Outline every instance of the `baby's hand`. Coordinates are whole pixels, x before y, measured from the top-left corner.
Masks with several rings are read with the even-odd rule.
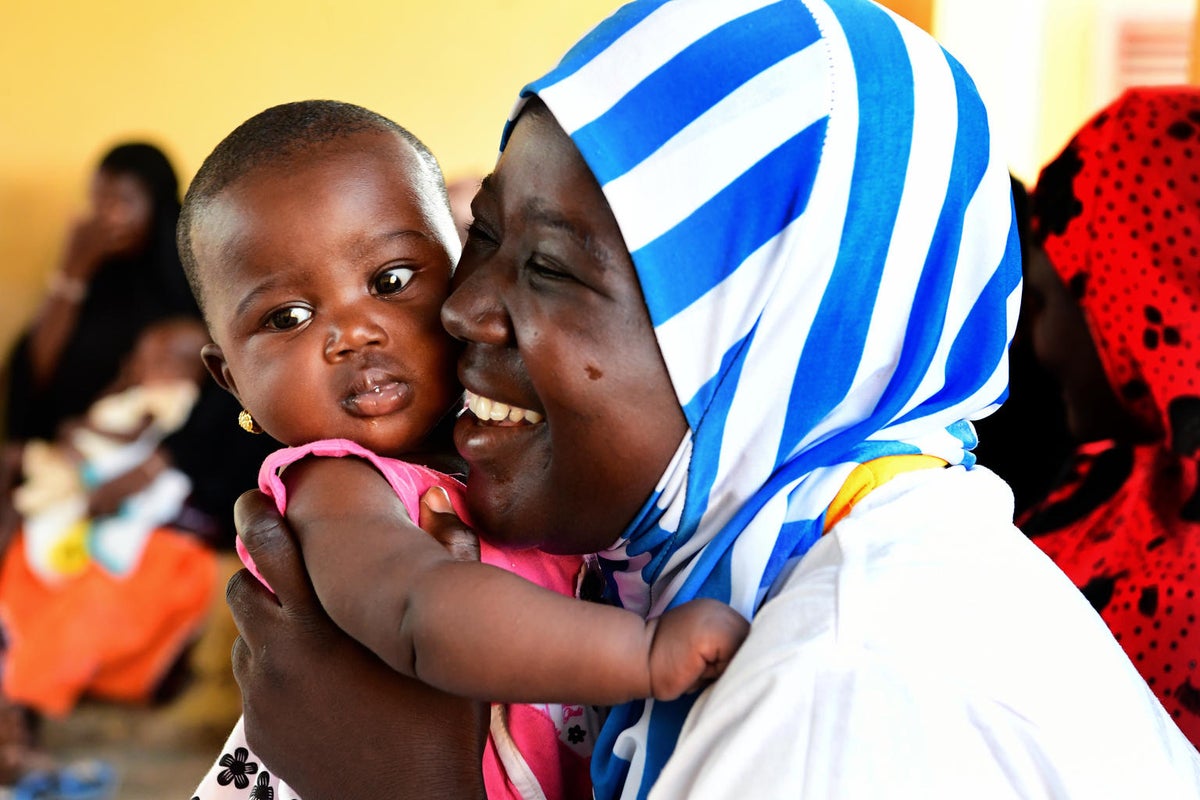
[[[726,604],[708,598],[699,598],[669,610],[656,620],[649,655],[650,684],[652,696],[659,700],[672,700],[687,692],[696,691],[719,677],[748,634],[750,625],[739,613]]]

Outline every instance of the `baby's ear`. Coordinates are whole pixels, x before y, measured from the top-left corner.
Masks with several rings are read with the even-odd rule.
[[[214,343],[208,343],[203,346],[200,353],[203,363],[218,385],[238,398],[236,386],[233,376],[229,369],[227,361],[220,346]]]

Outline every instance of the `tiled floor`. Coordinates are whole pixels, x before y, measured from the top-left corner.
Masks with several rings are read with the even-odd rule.
[[[115,797],[121,800],[190,800],[193,791],[218,754],[222,738],[210,742],[193,735],[181,736],[175,729],[171,714],[157,711],[89,705],[80,709],[67,720],[47,724],[46,741],[55,756],[66,760],[98,757],[113,765],[119,776],[120,784]]]

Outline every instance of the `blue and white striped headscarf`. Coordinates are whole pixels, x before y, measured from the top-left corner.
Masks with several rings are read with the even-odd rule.
[[[553,71],[521,92],[539,96],[575,143],[604,190],[633,259],[660,347],[691,431],[653,496],[615,548],[601,555],[623,605],[649,616],[695,596],[715,596],[751,618],[788,562],[804,554],[822,533],[824,511],[856,464],[885,455],[924,452],[970,468],[975,437],[968,419],[988,414],[1007,394],[1007,351],[1019,304],[1020,264],[1007,168],[989,129],[987,113],[965,70],[925,33],[867,0],[641,0],[623,7],[579,42]],[[644,797],[670,753],[694,697],[669,703],[637,702],[612,710],[592,765],[597,797]]]

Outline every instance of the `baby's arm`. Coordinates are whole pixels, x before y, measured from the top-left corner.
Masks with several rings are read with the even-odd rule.
[[[747,633],[749,624],[729,607],[712,600],[692,601],[649,623],[632,612],[567,598],[506,571],[482,563],[455,561],[435,540],[415,525],[383,477],[366,462],[355,458],[308,459],[289,467],[285,475],[290,499],[286,515],[299,540],[318,597],[335,622],[397,670],[448,692],[496,702],[563,702],[609,705],[644,697],[673,698],[718,676]]]

